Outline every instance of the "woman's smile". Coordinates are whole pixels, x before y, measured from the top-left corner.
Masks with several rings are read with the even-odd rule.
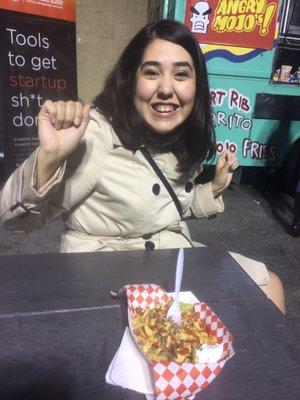
[[[151,107],[153,111],[158,117],[162,117],[164,117],[162,118],[174,116],[173,115],[179,107],[177,104],[171,103],[163,103],[159,102],[151,104]]]

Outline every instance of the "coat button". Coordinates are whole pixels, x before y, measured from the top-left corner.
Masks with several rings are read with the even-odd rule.
[[[153,192],[156,196],[159,195],[160,191],[160,185],[156,183],[156,184],[153,185],[152,190]]]
[[[145,240],[149,240],[152,236],[151,234],[146,234],[141,237]]]
[[[193,182],[189,181],[188,181],[185,186],[185,191],[188,193],[192,191],[194,185]]]
[[[154,250],[155,248],[155,244],[151,241],[146,241],[145,244],[145,248],[148,250]]]

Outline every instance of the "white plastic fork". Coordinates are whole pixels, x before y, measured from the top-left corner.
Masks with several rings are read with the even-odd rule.
[[[181,322],[181,312],[179,303],[178,299],[181,286],[184,262],[184,252],[183,248],[180,248],[178,253],[176,269],[175,284],[175,290],[174,301],[167,313],[167,318],[169,318],[173,320],[176,324],[180,324]]]

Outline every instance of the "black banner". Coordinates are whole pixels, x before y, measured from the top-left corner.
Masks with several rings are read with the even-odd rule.
[[[75,28],[75,22],[62,20],[24,13],[0,9],[0,122],[2,150],[4,154],[4,161],[6,174],[10,173],[16,167],[23,162],[38,144],[37,131],[37,115],[42,104],[46,99],[57,100],[77,99],[76,49]]]

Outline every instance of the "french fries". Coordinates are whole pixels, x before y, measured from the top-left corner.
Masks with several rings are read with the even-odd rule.
[[[154,308],[137,308],[132,319],[133,330],[141,347],[150,360],[155,361],[173,361],[181,363],[184,362],[196,363],[196,351],[201,349],[202,344],[216,344],[216,337],[212,336],[206,329],[204,325],[198,319],[192,307],[182,307],[182,320],[180,325],[175,324],[172,320],[167,318],[167,312],[170,306],[170,302],[165,304],[161,303],[157,303]]]

